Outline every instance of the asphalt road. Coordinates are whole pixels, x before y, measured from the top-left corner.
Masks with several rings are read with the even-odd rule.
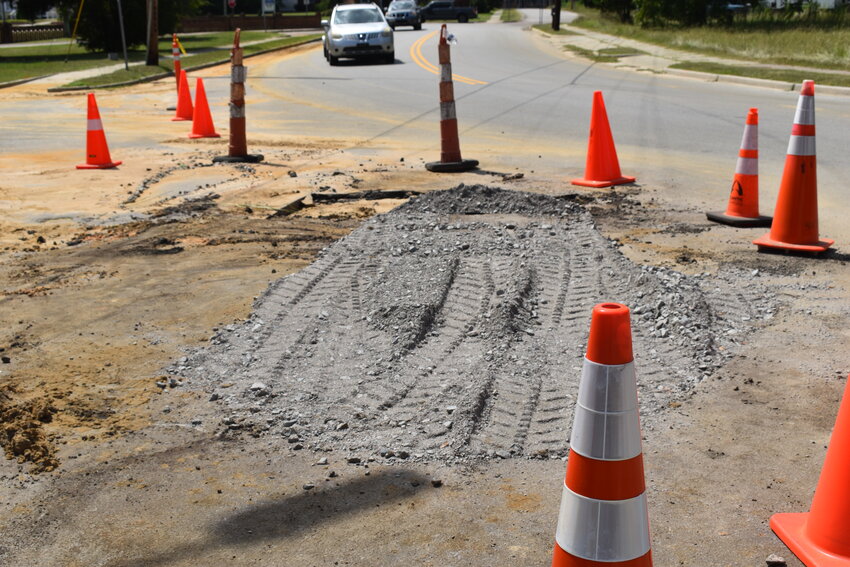
[[[760,116],[760,165],[762,206],[769,215],[776,197],[798,94],[765,88],[716,83],[622,70],[612,67],[563,57],[525,27],[537,21],[534,17],[519,24],[448,24],[459,43],[452,48],[454,84],[463,156],[480,160],[482,169],[562,172],[566,179],[582,173],[593,91],[602,90],[624,174],[638,176],[638,183],[669,184],[718,208],[725,208],[725,190],[730,183],[748,108],[757,106]],[[328,66],[319,48],[250,70],[249,119],[253,133],[350,139],[354,147],[391,146],[408,159],[423,156],[429,161],[439,156],[437,46],[439,23],[427,23],[420,32],[405,27],[396,31],[396,62],[392,65],[348,61],[337,67]],[[846,133],[850,120],[846,96],[817,95],[819,191],[822,211],[826,206],[835,214],[822,215],[821,229],[838,238],[849,235],[840,221],[848,211],[844,191]],[[226,97],[222,80],[211,91]]]

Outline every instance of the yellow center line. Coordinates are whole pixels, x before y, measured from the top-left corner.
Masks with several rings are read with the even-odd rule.
[[[410,56],[417,65],[426,70],[436,75],[440,74],[438,67],[426,59],[422,53],[422,48],[425,42],[437,35],[438,31],[433,31],[417,40],[410,48]],[[489,84],[486,82],[453,74],[452,80],[472,85],[484,85]]]

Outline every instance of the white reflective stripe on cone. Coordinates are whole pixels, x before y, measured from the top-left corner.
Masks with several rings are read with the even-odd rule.
[[[815,114],[814,97],[806,95],[801,95],[799,98],[794,121],[795,124],[808,125],[815,125]]]
[[[737,174],[752,175],[758,175],[758,158],[747,158],[739,157],[737,161],[735,173]]]
[[[815,136],[801,136],[791,135],[790,138],[787,153],[788,155],[803,156],[816,156]]]
[[[556,543],[565,551],[574,556],[589,560],[608,562],[627,561],[643,556],[650,550],[650,539],[647,506],[645,493],[631,499],[615,501],[606,501],[587,498],[577,494],[564,486],[556,535]]]
[[[639,418],[637,409],[621,412],[596,412],[577,404],[570,442],[571,449],[585,457],[598,460],[615,461],[630,459],[641,454],[641,444]]]
[[[596,363],[585,358],[583,366],[577,403],[591,410],[602,412],[619,412],[636,409],[638,405],[636,388],[635,367],[633,362],[622,365],[606,365]]]
[[[92,131],[98,130],[102,130],[103,128],[101,119],[87,119],[87,130]]]
[[[244,83],[246,79],[247,72],[246,67],[241,65],[231,66],[231,83]]]
[[[753,150],[758,150],[758,132],[757,125],[746,125],[745,127],[740,149]]]
[[[441,69],[440,80],[442,82],[452,82],[452,74],[451,63],[441,65]]]
[[[456,119],[456,115],[455,104],[453,100],[448,102],[441,102],[440,105],[441,116],[441,120],[445,120]]]
[[[229,103],[230,109],[230,118],[245,118],[245,106],[237,106],[233,102]]]

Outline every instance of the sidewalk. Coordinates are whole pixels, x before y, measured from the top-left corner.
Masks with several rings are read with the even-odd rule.
[[[783,90],[794,90],[799,88],[799,83],[794,83],[733,75],[725,75],[670,68],[674,64],[684,62],[710,62],[739,67],[757,67],[801,71],[801,81],[805,72],[823,72],[839,75],[850,75],[849,71],[831,70],[785,65],[767,64],[743,60],[722,58],[668,48],[616,36],[600,33],[569,25],[579,14],[567,11],[561,11],[561,29],[569,31],[571,35],[556,35],[534,30],[562,50],[571,45],[594,52],[609,48],[624,47],[643,52],[643,54],[623,56],[614,64],[619,68],[628,68],[638,71],[646,71],[688,77],[709,82],[730,82]],[[832,94],[850,95],[850,87],[818,85],[818,92]],[[536,22],[539,18],[538,9],[523,9],[525,21]],[[544,19],[545,24],[551,23],[551,16],[547,13]]]

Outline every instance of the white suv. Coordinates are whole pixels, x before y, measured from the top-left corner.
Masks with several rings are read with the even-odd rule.
[[[387,64],[395,61],[393,31],[378,6],[374,4],[339,4],[333,10],[329,21],[324,19],[321,24],[325,30],[323,41],[324,54],[330,65],[337,65],[340,58],[357,58],[373,56],[380,56]]]

